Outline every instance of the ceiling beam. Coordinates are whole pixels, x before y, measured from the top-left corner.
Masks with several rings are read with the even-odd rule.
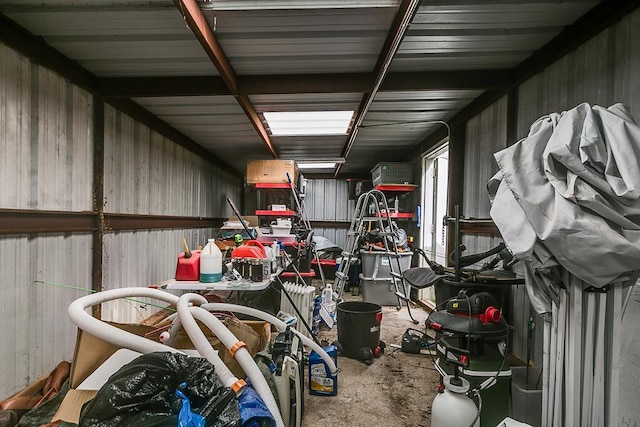
[[[363,97],[356,113],[349,135],[342,151],[341,157],[346,159],[348,156],[357,136],[358,131],[374,98],[382,84],[388,72],[389,67],[409,26],[419,7],[420,0],[402,0],[374,68],[375,81],[372,87]],[[338,176],[343,163],[339,163],[335,169],[334,176]]]
[[[308,93],[360,93],[369,91],[375,80],[374,73],[340,73],[338,74],[269,75],[237,76],[237,90],[239,95],[285,94]],[[220,76],[180,76],[176,77],[131,77],[97,78],[97,89],[107,97],[158,97],[181,96],[223,96],[232,94]],[[417,72],[402,72],[388,73],[378,92],[442,90],[483,90],[508,88],[512,81],[510,70],[490,70],[472,70]]]
[[[230,63],[206,19],[196,0],[174,0],[174,3],[183,15],[189,27],[218,71],[222,79],[232,95],[234,95],[236,99],[254,128],[275,159],[279,157],[272,142],[256,110],[247,96],[238,92],[238,83],[236,75]]]

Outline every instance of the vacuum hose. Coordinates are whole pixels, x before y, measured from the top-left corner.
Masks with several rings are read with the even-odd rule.
[[[205,298],[196,294],[186,294],[179,297],[157,289],[138,287],[114,289],[87,295],[76,300],[70,304],[68,311],[71,321],[81,329],[94,336],[115,345],[143,353],[162,352],[185,353],[181,351],[158,342],[119,329],[91,316],[85,311],[88,307],[119,298],[136,297],[153,298],[178,307],[178,316],[199,353],[214,365],[218,374],[223,382],[237,392],[241,391],[242,385],[223,363],[196,323],[194,317],[203,322],[228,348],[234,348],[236,360],[247,374],[257,392],[275,419],[277,427],[284,427],[284,423],[272,393],[260,371],[245,347],[235,348],[238,339],[213,315],[198,307],[189,307],[190,302],[206,302]]]

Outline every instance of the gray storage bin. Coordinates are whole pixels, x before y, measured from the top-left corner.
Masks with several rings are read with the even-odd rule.
[[[397,162],[386,162],[384,163],[379,163],[371,170],[373,186],[388,184],[413,184],[413,163]]]
[[[529,424],[534,427],[541,427],[542,419],[542,391],[540,388],[543,380],[538,381],[542,369],[538,367],[529,367],[527,376],[527,366],[519,366],[517,367],[512,367],[512,383],[511,418]]]
[[[376,279],[391,277],[390,272],[391,270],[390,263],[392,263],[393,269],[394,272],[401,273],[410,268],[413,252],[406,252],[398,253],[400,270],[398,272],[398,266],[395,253],[383,251],[370,251],[360,250],[360,256],[362,268],[362,274],[364,277]]]
[[[391,278],[380,278],[376,279],[368,277],[364,277],[361,273],[360,277],[363,301],[374,303],[379,305],[394,306],[398,305],[398,299],[395,293],[395,287]],[[405,295],[409,296],[410,286],[405,283],[404,288]],[[399,291],[402,292],[403,282],[398,279],[397,282]]]

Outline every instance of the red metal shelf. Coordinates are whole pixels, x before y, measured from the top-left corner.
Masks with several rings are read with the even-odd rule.
[[[405,212],[400,212],[398,213],[393,212],[389,213],[389,218],[406,219],[413,219],[413,213]],[[384,218],[385,217],[387,216],[382,211],[381,214]],[[377,215],[378,214],[374,215],[377,216]]]
[[[412,184],[380,184],[375,187],[376,190],[383,191],[408,192],[413,191],[419,186]]]
[[[288,217],[292,217],[295,215],[295,211],[289,210],[282,211],[264,210],[256,210],[255,213],[256,216],[273,216]]]
[[[310,272],[299,272],[299,273],[287,271],[281,273],[280,275],[284,277],[293,277],[297,276],[298,273],[302,277],[315,277],[315,271],[313,270],[308,271]]]
[[[286,183],[256,183],[255,186],[256,189],[289,189],[291,188],[290,184]]]

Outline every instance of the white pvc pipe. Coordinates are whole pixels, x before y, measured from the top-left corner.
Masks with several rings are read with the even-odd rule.
[[[203,296],[191,293],[187,293],[180,297],[177,304],[178,317],[185,331],[202,357],[206,358],[215,367],[215,371],[221,381],[226,387],[231,388],[238,380],[221,359],[218,354],[213,348],[204,333],[198,325],[190,308],[188,303],[205,303],[208,301]],[[218,336],[219,331],[209,328]],[[222,325],[226,332],[230,333],[226,327]]]
[[[249,307],[232,304],[222,303],[208,303],[202,305],[201,308],[210,311],[227,311],[249,315],[271,323],[281,332],[287,330],[287,325],[282,321],[276,317],[262,311]],[[338,370],[333,360],[324,350],[321,346],[300,332],[293,328],[290,328],[302,341],[306,345],[310,347],[319,354],[329,368],[332,375],[337,374]]]
[[[225,385],[230,388],[238,380],[226,366],[212,347],[205,335],[196,322],[196,318],[201,321],[211,330],[227,349],[233,348],[239,341],[218,318],[202,308],[189,306],[189,303],[203,304],[207,303],[207,299],[200,295],[188,292],[180,297],[177,306],[178,316],[183,326],[199,353],[208,360],[216,367],[216,371]],[[233,356],[246,373],[252,385],[267,407],[276,422],[276,427],[285,427],[277,403],[266,380],[248,350],[244,347],[239,347]]]
[[[543,372],[542,395],[542,422],[546,424],[549,420],[548,411],[549,413],[549,381],[552,370],[550,359],[551,333],[552,329],[551,324],[551,319],[544,319],[543,344]]]
[[[158,299],[169,304],[174,304],[178,303],[178,297],[161,290],[141,287],[133,287],[108,290],[87,295],[77,299],[69,305],[68,312],[71,321],[82,330],[100,339],[119,346],[143,353],[158,352],[171,352],[184,354],[183,352],[155,341],[122,330],[96,319],[86,312],[86,308],[111,300],[129,297],[142,297]]]
[[[249,307],[225,303],[209,303],[199,306],[208,311],[223,311],[245,314],[258,318],[274,325],[278,331],[285,331],[288,327],[283,321],[265,312]],[[321,358],[325,361],[332,375],[338,374],[338,369],[334,361],[326,352],[322,347],[302,333],[298,331],[294,328],[290,326],[290,330],[298,336],[304,344],[310,347],[319,354]],[[168,316],[166,320],[172,320],[175,322],[178,317],[177,313]]]
[[[234,357],[246,373],[253,387],[261,398],[276,421],[276,427],[284,427],[284,423],[278,405],[266,380],[248,350],[244,347],[240,347],[235,352]],[[230,349],[239,341],[218,318],[209,312],[199,307],[191,307],[189,310],[193,316],[204,323],[218,337],[225,347]],[[183,311],[179,310],[179,317],[183,320]]]

